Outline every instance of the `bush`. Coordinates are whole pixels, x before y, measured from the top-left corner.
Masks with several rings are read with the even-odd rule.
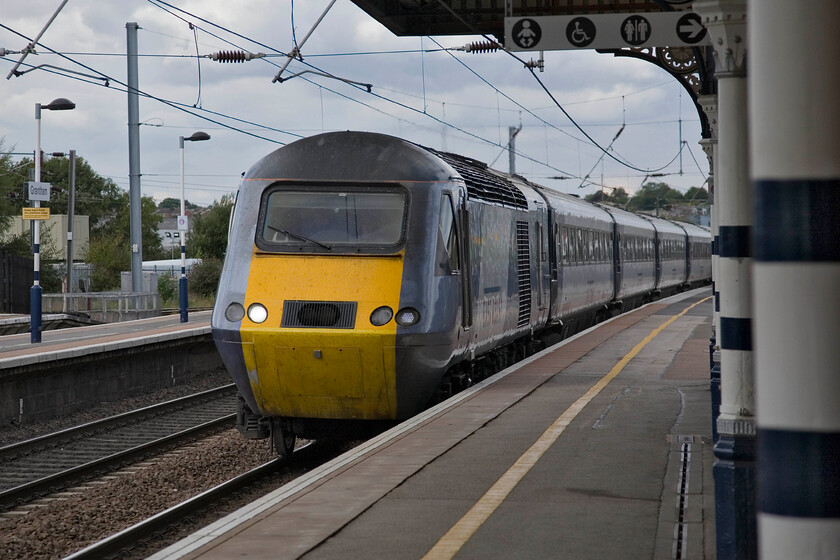
[[[188,276],[189,286],[189,291],[207,297],[215,295],[218,285],[223,263],[221,259],[215,258],[204,258],[201,263],[194,264]]]
[[[169,306],[174,303],[177,307],[178,299],[178,283],[175,277],[167,274],[163,274],[158,277],[158,291],[161,297],[162,305],[165,306]]]

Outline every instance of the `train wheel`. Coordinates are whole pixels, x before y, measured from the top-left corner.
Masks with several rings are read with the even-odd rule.
[[[296,441],[296,437],[288,423],[275,420],[272,424],[272,446],[280,458],[287,458],[293,453]]]

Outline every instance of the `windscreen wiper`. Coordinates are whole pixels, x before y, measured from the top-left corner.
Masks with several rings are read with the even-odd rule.
[[[303,241],[315,244],[330,251],[332,250],[331,246],[325,244],[316,240],[311,239],[307,237],[287,230],[281,229],[276,228],[270,225],[266,225],[266,227],[272,230]]]

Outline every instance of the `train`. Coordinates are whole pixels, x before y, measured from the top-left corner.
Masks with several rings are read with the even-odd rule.
[[[280,457],[292,453],[296,438],[345,437],[407,419],[434,403],[575,332],[641,304],[711,280],[711,236],[709,230],[593,203],[537,185],[521,176],[496,171],[481,162],[378,133],[346,131],[320,134],[287,144],[257,161],[242,177],[231,218],[228,244],[212,316],[212,335],[217,348],[238,389],[237,429],[248,438],[269,438]]]

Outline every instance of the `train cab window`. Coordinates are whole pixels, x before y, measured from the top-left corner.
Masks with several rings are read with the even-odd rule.
[[[406,214],[406,195],[398,189],[388,190],[380,189],[338,190],[319,188],[310,190],[295,190],[275,189],[263,198],[257,240],[257,244],[261,249],[293,252],[314,251],[358,252],[368,250],[375,252],[387,252],[393,250],[403,242]]]
[[[457,231],[455,225],[455,217],[452,200],[448,194],[444,194],[441,198],[440,215],[437,242],[437,258],[438,266],[435,274],[451,274],[459,270],[459,263]]]

